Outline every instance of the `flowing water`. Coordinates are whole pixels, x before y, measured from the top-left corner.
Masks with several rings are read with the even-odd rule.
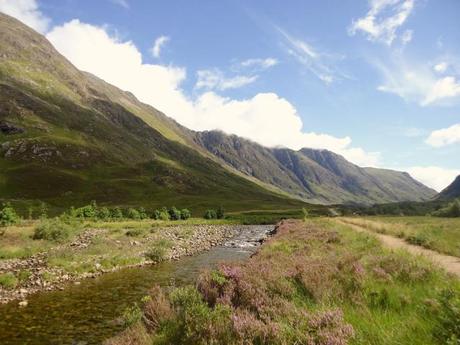
[[[28,298],[28,307],[20,308],[16,302],[0,306],[0,345],[19,344],[24,345],[33,344],[85,345],[98,344],[120,332],[123,328],[120,322],[120,316],[126,308],[141,300],[153,285],[157,284],[165,286],[172,285],[178,286],[193,283],[201,270],[214,267],[220,262],[246,260],[253,252],[274,226],[241,226],[239,234],[221,246],[191,257],[186,257],[174,262],[168,262],[153,266],[125,269],[103,275],[95,279],[83,280],[79,285],[71,284],[61,291],[37,293]]]

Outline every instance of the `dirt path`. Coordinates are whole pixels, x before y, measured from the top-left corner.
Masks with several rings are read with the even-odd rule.
[[[438,252],[414,245],[408,243],[404,240],[393,236],[381,234],[368,230],[366,228],[337,219],[336,222],[340,224],[345,225],[357,231],[371,234],[377,237],[383,244],[389,248],[398,249],[404,249],[415,255],[422,255],[430,259],[448,272],[460,277],[460,258],[458,257],[441,254]]]

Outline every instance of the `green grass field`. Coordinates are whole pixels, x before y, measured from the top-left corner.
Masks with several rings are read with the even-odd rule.
[[[398,237],[404,239],[409,243],[422,246],[442,253],[460,257],[460,218],[446,218],[423,216],[404,217],[372,216],[371,217],[351,218],[342,218],[344,221],[361,226],[369,230]]]

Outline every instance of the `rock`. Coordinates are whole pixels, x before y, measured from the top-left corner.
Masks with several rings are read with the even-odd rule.
[[[81,283],[82,282],[76,281],[75,280],[74,285],[80,285]]]
[[[28,301],[26,300],[22,300],[24,301],[19,302],[19,306],[22,307],[26,307],[28,305]]]
[[[23,288],[22,288],[18,291],[21,292],[19,293],[23,295],[28,293],[28,290]]]

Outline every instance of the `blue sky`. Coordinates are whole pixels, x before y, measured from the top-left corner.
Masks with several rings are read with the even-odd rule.
[[[141,100],[156,107],[186,126],[198,130],[217,128],[246,137],[268,146],[286,146],[295,149],[305,146],[331,149],[357,164],[407,170],[416,178],[438,190],[446,186],[460,171],[460,31],[460,0],[400,0],[256,1],[232,1],[50,0],[0,0],[0,10],[16,17],[47,36],[54,46],[79,68],[90,72],[123,89],[131,91]]]

